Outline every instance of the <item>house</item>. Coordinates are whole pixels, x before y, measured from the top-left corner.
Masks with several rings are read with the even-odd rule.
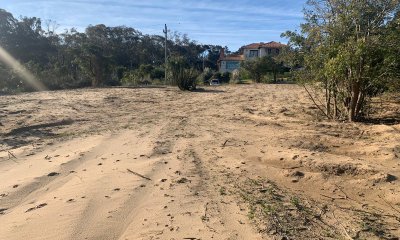
[[[244,55],[233,54],[229,55],[225,55],[225,53],[224,49],[221,49],[220,56],[218,60],[218,63],[219,71],[223,73],[226,72],[232,72],[236,69],[239,69],[240,67],[241,62],[242,62],[245,60]]]
[[[240,54],[225,55],[224,49],[221,49],[220,57],[218,61],[219,71],[223,73],[224,72],[232,72],[240,67],[241,62],[248,60],[260,58],[266,56],[275,56],[281,53],[283,47],[287,46],[281,43],[272,41],[273,42],[263,43],[264,42],[258,43],[254,43],[244,46],[239,50]]]

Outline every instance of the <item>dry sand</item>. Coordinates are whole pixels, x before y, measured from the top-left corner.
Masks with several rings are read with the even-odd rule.
[[[0,97],[0,239],[262,239],[397,239],[400,235],[400,125],[395,121],[385,124],[339,123],[319,120],[317,112],[301,87],[294,85],[245,85],[235,86],[208,87],[198,92],[181,92],[174,88],[112,89],[93,89],[32,93]],[[399,113],[399,101],[387,106],[387,113]]]

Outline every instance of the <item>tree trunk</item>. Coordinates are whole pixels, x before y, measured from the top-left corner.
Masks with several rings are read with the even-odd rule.
[[[326,110],[326,114],[329,116],[331,116],[331,92],[329,88],[328,84],[326,81],[325,88],[325,96]]]
[[[359,96],[360,94],[359,98],[356,108],[355,113],[358,118],[362,112],[362,110],[364,106],[365,100],[364,102],[365,98],[365,95],[364,91],[361,90]]]
[[[360,84],[357,80],[356,82],[352,84],[352,87],[351,92],[352,90],[350,104],[348,114],[348,120],[352,122],[356,120],[357,116],[357,114],[356,109],[359,101],[360,91]]]
[[[333,102],[334,100],[333,104],[334,110],[333,114],[333,118],[336,119],[338,118],[338,113],[337,98],[337,94],[335,88],[333,91]]]
[[[98,87],[99,85],[103,83],[103,71],[101,64],[101,60],[97,59],[99,58],[94,58],[93,65],[93,70],[94,68],[93,74],[94,72],[94,77],[92,81],[92,87]]]

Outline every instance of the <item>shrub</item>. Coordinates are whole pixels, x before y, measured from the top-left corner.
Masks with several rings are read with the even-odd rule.
[[[217,72],[212,75],[212,79],[216,79],[221,80],[222,76],[223,75],[219,72]]]
[[[220,80],[222,83],[229,83],[230,79],[230,75],[232,75],[228,72],[226,72],[222,74]]]
[[[168,63],[169,72],[172,79],[172,83],[177,86],[182,90],[187,90],[191,91],[196,89],[196,79],[198,75],[198,73],[194,68],[190,68],[186,60],[182,57],[171,57]]]
[[[232,72],[231,80],[230,78],[230,83],[235,84],[239,84],[243,82],[241,82],[240,71],[236,69]]]

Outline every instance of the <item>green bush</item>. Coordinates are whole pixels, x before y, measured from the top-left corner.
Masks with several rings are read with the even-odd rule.
[[[217,72],[212,75],[212,79],[216,79],[220,80],[222,78],[222,74],[219,72]]]
[[[229,83],[231,75],[229,72],[224,72],[221,76],[220,81],[223,83]]]
[[[196,89],[196,80],[199,74],[198,73],[195,69],[190,67],[187,63],[186,59],[182,57],[171,57],[169,60],[168,64],[168,68],[170,75],[173,84],[178,86],[180,90],[187,90],[191,91]]]

